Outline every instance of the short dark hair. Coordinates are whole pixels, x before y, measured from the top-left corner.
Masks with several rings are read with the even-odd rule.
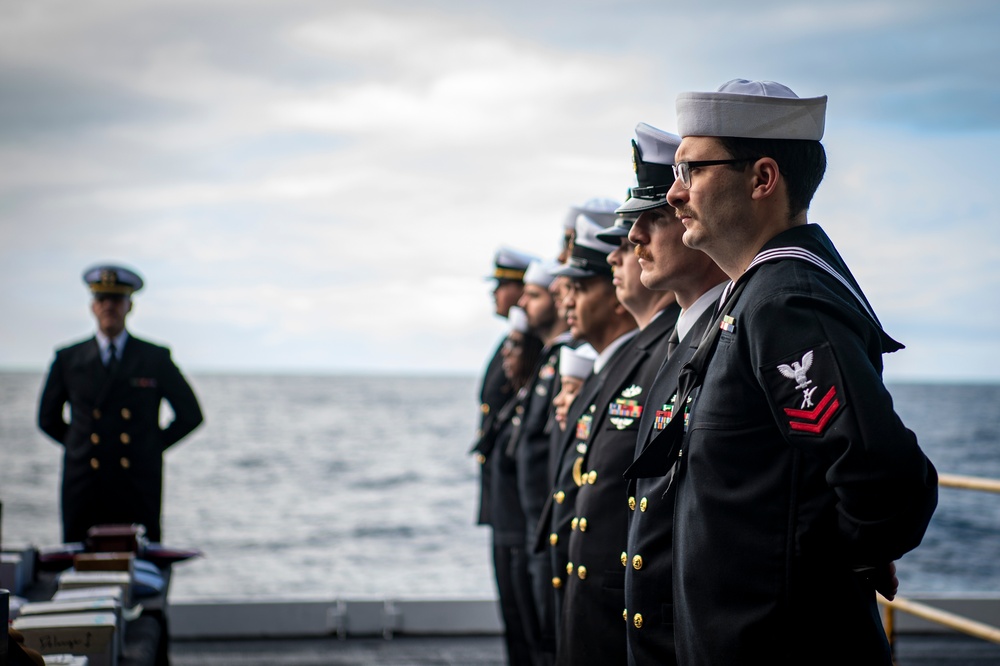
[[[826,167],[826,157],[825,150],[819,141],[791,139],[759,139],[728,137],[720,137],[721,144],[733,159],[758,159],[762,157],[769,157],[775,160],[787,184],[789,211],[789,216],[793,217],[802,211],[808,210],[810,202],[823,178]]]

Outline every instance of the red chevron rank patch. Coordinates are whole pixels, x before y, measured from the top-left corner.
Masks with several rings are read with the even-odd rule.
[[[819,403],[811,410],[785,408],[783,412],[790,417],[789,426],[792,430],[801,431],[819,435],[826,427],[830,420],[840,407],[837,397],[836,387],[831,387]]]
[[[838,414],[847,406],[848,402],[838,368],[838,364],[829,343],[823,342],[811,348],[803,349],[761,366],[770,401],[779,420],[777,424],[785,427],[787,436],[823,436],[831,426]]]

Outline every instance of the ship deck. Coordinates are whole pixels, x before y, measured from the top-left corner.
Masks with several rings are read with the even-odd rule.
[[[505,664],[502,640],[496,635],[477,636],[397,636],[390,640],[379,638],[293,638],[246,640],[173,640],[170,646],[171,666],[423,666],[501,666]],[[931,635],[909,634],[899,637],[896,647],[896,662],[898,666],[983,666],[1000,664],[1000,645],[958,635]]]

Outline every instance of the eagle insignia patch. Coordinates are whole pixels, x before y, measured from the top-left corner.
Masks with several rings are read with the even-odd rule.
[[[769,391],[769,396],[784,417],[783,422],[789,434],[823,435],[846,403],[836,361],[828,343],[793,356],[764,369]]]

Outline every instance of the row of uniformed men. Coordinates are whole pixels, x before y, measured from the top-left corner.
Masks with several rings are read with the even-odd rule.
[[[632,146],[637,181],[624,205],[595,199],[572,211],[573,239],[559,265],[547,265],[505,248],[496,256],[497,312],[510,318],[511,332],[492,360],[483,382],[481,435],[475,449],[484,468],[480,521],[493,525],[495,568],[511,664],[625,664],[797,662],[806,646],[828,659],[886,663],[885,635],[873,619],[875,588],[894,594],[891,561],[918,543],[935,504],[933,467],[900,422],[883,426],[893,409],[880,377],[881,353],[899,348],[884,332],[832,244],[804,215],[826,163],[802,166],[820,152],[826,98],[801,99],[781,84],[736,80],[711,93],[687,93],[677,100],[682,138],[640,123]],[[835,596],[819,627],[803,625],[797,603],[818,587]],[[870,416],[851,412],[848,386],[871,405]],[[904,505],[877,486],[888,480],[912,502]],[[851,359],[850,380],[842,378],[838,358]],[[895,532],[884,539],[867,522]],[[767,317],[755,319],[755,309],[770,309]],[[811,402],[817,387],[826,402]],[[693,436],[702,413],[703,435]],[[869,350],[857,358],[858,340]]]

